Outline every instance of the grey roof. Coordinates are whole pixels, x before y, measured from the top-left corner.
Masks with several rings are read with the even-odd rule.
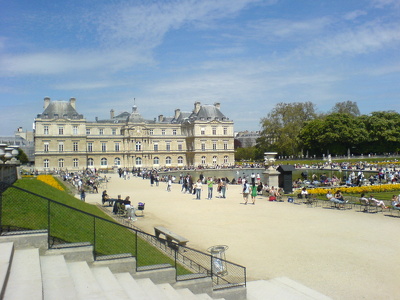
[[[83,115],[78,114],[78,112],[71,106],[70,102],[64,101],[53,101],[49,103],[49,104],[46,108],[43,113],[38,115],[38,118],[44,118],[55,119],[59,118],[70,119],[79,119],[83,118]]]
[[[179,116],[177,118],[173,118],[171,121],[171,123],[182,123],[191,116],[192,112],[180,112]]]
[[[100,120],[96,119],[96,122],[99,123],[125,123],[127,119],[128,117],[129,119],[130,113],[128,112],[122,112],[113,118],[109,119],[104,119]]]
[[[228,118],[214,105],[202,105],[197,113],[193,112],[189,117],[189,119],[194,120],[203,120],[207,121],[214,120],[220,120],[220,121],[224,120],[228,120]]]
[[[127,123],[136,123],[145,122],[145,120],[138,111],[136,106],[135,104],[132,108],[132,112],[128,117],[126,120]]]

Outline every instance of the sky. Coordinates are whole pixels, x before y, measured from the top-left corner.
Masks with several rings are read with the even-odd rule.
[[[31,131],[34,118],[43,111],[43,97],[66,101],[75,96],[77,111],[90,121],[109,118],[111,108],[116,114],[131,110],[135,102],[144,119],[154,119],[160,115],[172,116],[177,108],[188,112],[193,110],[196,101],[206,104],[220,103],[222,113],[234,122],[236,131],[255,131],[261,128],[260,121],[280,102],[313,102],[318,112],[329,112],[336,102],[355,101],[362,114],[385,110],[400,111],[400,0],[337,0],[333,1],[297,0],[170,0],[161,1],[143,0],[66,0],[62,1],[40,0],[0,0],[0,136],[12,136],[18,127]]]

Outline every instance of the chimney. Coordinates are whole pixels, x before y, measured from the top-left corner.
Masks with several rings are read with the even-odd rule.
[[[73,96],[72,98],[70,98],[69,102],[71,106],[75,109],[76,109],[76,100]]]
[[[220,107],[220,103],[216,102],[215,104],[214,102],[214,105],[219,111]]]
[[[178,118],[180,114],[180,109],[176,109],[175,112],[175,114],[174,119],[178,119]]]
[[[114,111],[112,108],[110,111],[110,119],[113,119],[114,117]]]
[[[199,111],[201,106],[201,103],[199,102],[195,102],[194,107],[194,112],[196,115]]]
[[[158,122],[162,122],[164,116],[163,115],[159,115],[158,118]]]
[[[44,109],[45,109],[49,106],[50,102],[50,98],[49,97],[45,97],[44,100]]]

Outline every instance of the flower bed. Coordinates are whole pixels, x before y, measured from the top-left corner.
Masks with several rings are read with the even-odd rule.
[[[64,191],[64,189],[52,175],[39,175],[38,174],[37,179],[53,187],[62,191]]]

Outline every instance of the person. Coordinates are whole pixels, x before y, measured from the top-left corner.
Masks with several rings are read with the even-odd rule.
[[[106,201],[108,201],[110,198],[108,195],[106,190],[105,189],[102,193],[102,204],[104,205]]]
[[[270,196],[269,197],[269,201],[277,201],[278,196],[280,196],[279,192],[276,190],[274,186],[272,186],[269,190],[268,192]]]
[[[301,192],[302,198],[308,198],[308,192],[306,187],[303,187]]]
[[[85,199],[86,195],[84,189],[82,188],[80,196],[80,199],[85,202]]]
[[[167,189],[166,189],[169,193],[171,191],[172,181],[172,177],[170,176],[168,176],[167,185]]]
[[[255,184],[256,176],[254,173],[254,171],[251,175],[251,181],[252,185]]]
[[[222,178],[221,181],[221,196],[222,198],[226,198],[227,182],[227,178]]]
[[[255,181],[252,185],[251,190],[251,194],[252,204],[254,205],[256,200],[257,192],[257,187],[255,183]]]
[[[196,199],[198,200],[202,199],[199,197],[201,197],[202,185],[202,180],[199,178],[195,184],[195,189],[194,189],[196,193]]]
[[[250,191],[249,185],[246,180],[243,180],[243,198],[245,202],[244,204],[247,205],[248,199],[248,198]]]
[[[373,197],[373,195],[370,195],[370,196],[368,200],[370,203],[371,201],[374,202],[377,207],[381,207],[381,208],[385,209],[389,208],[385,205],[384,201],[378,200]]]
[[[330,200],[334,197],[333,196],[330,190],[329,189],[326,195],[326,197],[329,201]]]
[[[257,193],[260,195],[262,195],[263,187],[263,185],[261,181],[259,181],[257,188]]]
[[[341,204],[344,204],[345,202],[345,201],[342,194],[340,190],[337,190],[334,195],[330,200],[331,201],[335,203],[335,204],[339,204],[339,206],[336,208],[340,208],[340,203]]]
[[[118,213],[118,206],[124,203],[123,202],[123,201],[120,194],[119,196],[118,194],[117,199],[118,200],[115,200],[113,208],[113,213],[116,214]]]
[[[209,176],[207,180],[208,192],[208,198],[206,199],[210,200],[212,199],[213,193],[213,184],[214,182],[212,178],[210,177]]]
[[[393,195],[392,200],[392,206],[395,207],[400,208],[400,197],[396,195]]]

